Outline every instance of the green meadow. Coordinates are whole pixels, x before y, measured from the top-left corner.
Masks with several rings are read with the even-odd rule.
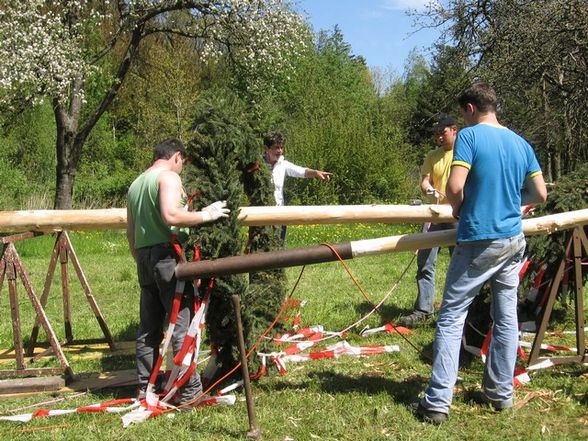
[[[289,268],[287,274],[292,297],[306,302],[300,313],[303,326],[322,325],[327,331],[339,331],[356,322],[361,322],[344,337],[352,345],[399,345],[401,351],[365,357],[343,356],[338,358],[287,364],[288,372],[281,376],[270,362],[267,375],[252,383],[257,420],[264,440],[581,440],[588,439],[588,370],[580,364],[568,364],[532,373],[530,383],[516,390],[516,409],[499,413],[465,402],[464,392],[480,387],[483,363],[475,357],[461,367],[449,421],[438,427],[416,421],[406,405],[424,390],[428,381],[434,329],[434,319],[404,337],[394,334],[380,333],[365,337],[358,335],[364,327],[379,327],[411,309],[416,294],[414,253],[392,253],[345,261],[363,294],[340,262]],[[0,439],[45,440],[227,440],[246,439],[248,420],[243,390],[236,390],[236,405],[199,408],[187,413],[170,413],[124,429],[119,414],[80,414],[35,419],[25,424],[0,422]],[[138,289],[134,266],[122,231],[70,233],[71,240],[93,293],[116,342],[133,341],[138,321]],[[84,394],[53,395],[49,393],[23,397],[5,397],[0,400],[0,414],[33,413],[37,408],[68,409],[134,395],[133,387],[87,390]],[[343,225],[288,227],[287,247],[293,247],[356,240],[414,231],[418,226]],[[15,243],[37,296],[42,290],[54,240],[50,235]],[[72,299],[72,328],[75,339],[100,338],[102,334],[70,264],[69,281]],[[134,357],[131,353],[97,358],[72,357],[69,361],[76,375],[134,368]],[[61,281],[58,264],[46,310],[50,321],[60,340],[64,339]],[[5,319],[0,331],[0,347],[4,350],[13,346],[7,283],[5,279],[0,295],[0,313]],[[33,325],[33,311],[23,287],[18,284],[22,334],[27,340]],[[447,251],[442,250],[438,264],[437,301],[441,299],[443,281],[449,258]],[[552,325],[553,330],[568,329],[573,319],[571,311],[564,311]],[[36,367],[58,366],[53,356],[35,362]],[[372,310],[370,303],[378,303],[388,294],[387,299],[377,312],[362,320]],[[549,342],[575,346],[573,335]],[[14,367],[8,362],[4,362],[3,369]]]

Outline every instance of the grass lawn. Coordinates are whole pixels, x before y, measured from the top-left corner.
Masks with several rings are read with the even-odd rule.
[[[355,345],[381,344],[401,346],[398,352],[360,358],[347,356],[334,359],[287,364],[288,373],[281,376],[272,365],[268,374],[252,384],[258,422],[265,440],[553,440],[588,440],[588,368],[578,364],[563,365],[531,374],[532,382],[516,391],[517,410],[498,413],[464,403],[464,390],[479,387],[483,366],[477,358],[461,368],[449,421],[438,428],[416,421],[405,405],[423,391],[428,381],[435,321],[413,331],[408,337],[410,344],[396,334],[376,334],[364,339],[358,335],[364,326],[377,327],[410,310],[416,294],[414,263],[380,311],[349,333],[346,340]],[[245,439],[248,426],[244,395],[238,390],[236,405],[211,407],[159,417],[123,430],[119,414],[85,414],[36,419],[24,425],[0,421],[0,439],[50,440],[226,440]],[[134,266],[122,232],[71,233],[71,238],[82,267],[115,341],[133,341],[138,319],[138,290]],[[363,317],[371,308],[339,262],[307,266],[293,297],[307,302],[302,311],[302,325],[323,325],[325,330],[338,331]],[[397,281],[412,258],[411,252],[358,258],[346,263],[373,303],[378,303]],[[288,227],[288,247],[337,242],[397,234],[408,227],[358,225],[339,226]],[[52,237],[39,237],[16,245],[38,297],[42,290],[53,242]],[[72,326],[75,339],[100,338],[102,334],[70,265],[70,286],[72,294]],[[69,360],[76,374],[134,368],[134,357],[130,355]],[[134,390],[128,388],[92,391],[43,407],[53,409],[66,409],[134,395]],[[59,269],[58,267],[46,311],[60,340],[64,339]],[[0,349],[11,348],[13,343],[6,279],[0,295],[0,315],[5,318],[0,330]],[[54,399],[49,393],[22,398],[3,398],[0,402],[0,414],[10,414],[12,410]],[[32,308],[23,288],[18,285],[23,335],[27,337],[32,326]],[[449,253],[443,250],[438,264],[437,297],[439,302]],[[298,267],[287,269],[289,287],[293,286],[302,269]],[[56,366],[55,361],[42,359],[38,366]],[[553,342],[575,346],[573,335],[571,340]],[[554,322],[553,329],[562,329],[564,323]],[[26,409],[16,413],[29,413],[35,409]]]

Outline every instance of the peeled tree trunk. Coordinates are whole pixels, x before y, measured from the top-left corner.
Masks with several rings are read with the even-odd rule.
[[[449,230],[393,236],[362,240],[324,246],[288,249],[263,253],[224,257],[213,260],[202,260],[197,262],[181,263],[176,266],[176,275],[179,280],[191,280],[207,277],[218,277],[268,269],[272,269],[334,261],[338,259],[349,259],[392,252],[415,251],[419,249],[455,245],[456,230]],[[588,209],[579,210],[523,220],[523,230],[526,236],[542,234],[550,234],[566,229],[570,229],[588,224]]]
[[[447,205],[423,205],[419,206],[397,205],[349,205],[345,206],[247,206],[239,208],[238,218],[242,226],[335,224],[366,223],[374,223],[395,224],[399,223],[452,222],[451,207]],[[62,210],[42,210],[0,211],[0,232],[15,232],[32,231],[41,232],[116,229],[126,229],[126,208],[113,208],[111,209]]]

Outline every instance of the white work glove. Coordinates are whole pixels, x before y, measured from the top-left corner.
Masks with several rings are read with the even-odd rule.
[[[441,195],[440,194],[437,190],[432,187],[428,189],[427,188],[426,194],[430,196],[431,196],[438,201],[439,200]]]
[[[209,222],[214,221],[220,218],[227,218],[230,212],[230,209],[226,208],[226,201],[217,201],[202,209],[201,211],[203,219],[203,222]]]

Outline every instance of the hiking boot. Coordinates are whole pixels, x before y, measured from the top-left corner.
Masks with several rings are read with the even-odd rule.
[[[410,409],[419,420],[435,425],[439,425],[445,422],[448,418],[448,414],[441,412],[430,410],[421,405],[420,400],[410,404]]]
[[[416,310],[411,313],[411,314],[404,316],[397,319],[396,323],[403,326],[415,326],[423,323],[432,316],[432,314],[428,314],[422,311]]]
[[[467,402],[474,403],[483,406],[487,406],[498,412],[508,409],[512,407],[512,401],[508,402],[492,400],[485,395],[482,391],[471,391],[467,393],[465,398]]]

